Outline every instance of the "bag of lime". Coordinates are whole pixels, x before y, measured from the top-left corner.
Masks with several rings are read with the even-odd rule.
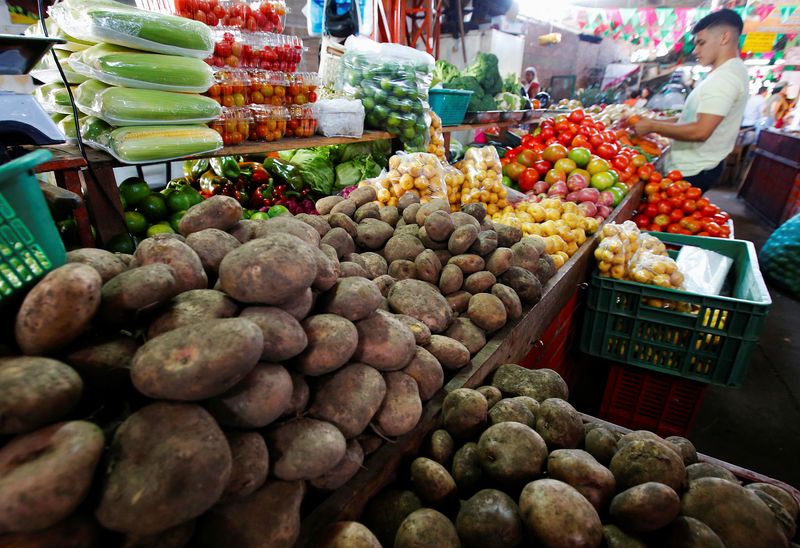
[[[365,110],[365,127],[384,130],[397,136],[409,151],[425,151],[429,138],[425,112],[434,63],[433,57],[426,53],[405,46],[378,43],[364,37],[351,36],[345,43],[346,51],[341,62],[336,84],[337,89],[349,97],[361,100]]]

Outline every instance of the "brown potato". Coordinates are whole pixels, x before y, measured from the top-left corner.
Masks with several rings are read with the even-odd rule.
[[[454,293],[449,294],[445,297],[453,312],[460,314],[467,311],[472,294],[466,291],[457,291]]]
[[[23,353],[30,355],[50,354],[70,343],[89,327],[90,322],[100,307],[101,300],[102,278],[96,269],[88,265],[79,263],[69,263],[50,272],[27,293],[16,315],[15,330],[16,341]]]
[[[352,262],[345,261],[340,264],[340,268],[339,277],[342,278],[352,277],[367,278],[368,276],[367,271],[360,265],[356,263]]]
[[[388,265],[383,257],[377,253],[369,252],[360,254],[365,264],[365,269],[369,279],[374,279],[388,273]]]
[[[216,548],[223,546],[273,548],[282,548],[294,545],[300,533],[300,506],[306,490],[304,481],[289,482],[270,480],[259,490],[245,498],[226,504],[216,505],[199,520],[198,529],[193,541],[201,548]],[[270,519],[263,519],[265,507],[270,509]]]
[[[442,265],[439,259],[433,251],[429,249],[419,254],[415,259],[416,271],[418,279],[434,284],[438,284],[442,270]]]
[[[183,292],[172,299],[163,313],[162,313],[151,322],[148,328],[148,338],[152,338],[174,329],[207,320],[227,318],[235,316],[238,310],[237,303],[220,291],[209,289],[197,289]]]
[[[238,383],[222,394],[209,400],[207,404],[208,409],[217,421],[223,425],[238,428],[263,428],[283,415],[291,403],[293,386],[291,377],[285,368],[276,364],[258,364]]]
[[[423,508],[413,512],[406,517],[398,528],[394,543],[394,548],[460,548],[461,544],[455,526],[446,516],[432,509]]]
[[[686,479],[686,471],[681,457],[665,444],[654,440],[642,439],[633,441],[624,446],[620,445],[619,449],[612,459],[609,468],[614,475],[619,489],[624,490],[643,483],[654,481],[667,485],[677,492],[682,492]]]
[[[493,489],[484,489],[477,493],[468,500],[462,503],[456,519],[456,528],[466,548],[503,548],[517,546],[523,541],[523,526],[519,513],[519,509],[513,499],[503,492]]]
[[[261,238],[275,234],[286,234],[295,236],[309,245],[316,248],[320,246],[321,240],[320,235],[314,228],[307,224],[288,215],[279,216],[271,218],[257,225],[254,230],[254,237]]]
[[[300,354],[306,347],[308,341],[306,334],[299,322],[287,312],[279,308],[273,307],[247,307],[240,313],[239,317],[252,322],[261,329],[263,336],[263,347],[261,355],[261,360],[278,362],[287,360]]]
[[[88,345],[83,345],[66,357],[67,363],[77,371],[83,381],[90,389],[87,393],[101,394],[105,396],[130,385],[130,367],[133,357],[140,346],[139,342],[130,336],[121,335],[112,337],[94,338]]]
[[[395,260],[389,265],[388,274],[396,280],[400,280],[415,279],[417,276],[417,271],[415,262],[407,260]]]
[[[408,205],[402,209],[402,215],[403,219],[407,225],[415,224],[419,227],[420,225],[416,223],[416,215],[421,207],[421,203],[413,203]],[[405,193],[408,194],[413,194],[411,193]]]
[[[376,369],[360,363],[352,363],[331,374],[320,378],[315,387],[313,399],[308,411],[308,416],[329,422],[338,428],[346,438],[354,438],[364,431],[381,405],[386,394],[386,384],[383,377]]]
[[[415,355],[409,363],[402,371],[413,378],[417,382],[420,399],[424,402],[430,400],[442,387],[444,383],[444,375],[443,370],[438,360],[428,351],[418,346]]]
[[[394,489],[389,489],[379,493],[368,502],[362,517],[363,522],[378,538],[384,547],[392,546],[399,526],[408,515],[422,507],[422,503],[412,491],[402,491]]]
[[[269,469],[269,458],[267,446],[262,436],[256,432],[227,432],[226,437],[232,454],[232,469],[228,482],[225,487],[221,499],[223,501],[229,501],[239,499],[248,496],[260,488],[266,481]]]
[[[576,449],[583,440],[584,436],[583,422],[579,413],[565,400],[558,398],[549,398],[541,402],[537,413],[535,430],[540,434],[547,444],[549,449]]]
[[[396,260],[408,260],[413,262],[417,256],[425,250],[424,246],[418,238],[408,235],[394,236],[387,241],[383,253],[386,260],[389,264]]]
[[[377,285],[371,281],[364,278],[351,277],[340,279],[321,299],[322,310],[326,313],[339,315],[354,322],[368,317],[376,310],[383,298]]]
[[[381,548],[381,544],[370,530],[360,523],[353,521],[341,521],[329,525],[316,540],[314,546],[321,548]]]
[[[428,327],[424,323],[417,319],[403,314],[395,314],[395,318],[399,320],[409,328],[414,336],[416,344],[420,346],[426,346],[430,341],[431,333]]]
[[[411,376],[399,371],[391,371],[384,374],[387,390],[383,403],[374,418],[375,427],[386,436],[399,436],[411,431],[417,424],[422,414],[422,405],[417,384]]]
[[[415,492],[424,503],[433,506],[439,506],[443,505],[455,497],[457,493],[457,487],[452,477],[444,466],[436,461],[423,457],[418,457],[412,463],[410,469],[410,478]]]
[[[453,231],[448,241],[448,251],[453,255],[460,255],[466,253],[477,239],[478,238],[479,230],[472,225],[462,225]]]
[[[113,457],[107,467],[100,499],[96,512],[97,519],[105,528],[126,533],[153,534],[201,515],[219,500],[231,474],[232,464],[231,452],[224,435],[210,415],[198,405],[160,402],[147,406],[130,415],[117,430],[111,444],[110,453]],[[148,486],[144,490],[142,481]]]
[[[488,271],[498,277],[505,273],[511,265],[513,258],[513,252],[511,249],[503,247],[499,247],[487,257],[485,266]]]
[[[415,221],[419,226],[423,226],[427,217],[437,211],[440,211],[448,213],[450,212],[450,205],[446,199],[434,199],[427,203],[422,204],[416,214]]]
[[[358,332],[355,325],[348,320],[339,316],[330,314],[319,314],[305,319],[301,324],[306,333],[308,342],[307,346],[303,353],[295,359],[295,368],[306,375],[317,376],[334,371],[349,361],[358,347]]]
[[[800,511],[800,507],[794,497],[787,491],[782,488],[772,484],[759,482],[755,482],[747,485],[746,488],[752,490],[765,492],[777,500],[787,511],[792,520],[796,520]]]
[[[616,492],[616,485],[614,476],[609,470],[598,462],[586,451],[575,449],[558,449],[550,453],[547,462],[548,477],[568,483],[584,496],[595,508],[600,513],[605,511],[609,502]]]
[[[231,251],[241,246],[241,242],[233,236],[225,232],[215,228],[208,228],[191,234],[187,237],[186,244],[193,249],[200,259],[202,265],[206,273],[210,275],[216,275],[220,264],[225,255]]]
[[[53,526],[71,514],[79,505],[87,494],[104,445],[103,433],[96,425],[82,420],[55,424],[45,428],[13,438],[0,449],[0,533],[33,531]]]
[[[486,206],[482,203],[470,203],[472,204],[467,204],[462,207],[461,211],[475,218],[479,222],[483,222],[486,217]]]
[[[464,281],[464,275],[460,268],[457,265],[449,264],[443,267],[440,275],[439,286],[440,291],[445,295],[449,295],[460,290]]]
[[[378,287],[381,292],[382,296],[387,297],[392,286],[397,281],[393,278],[387,274],[386,275],[382,275],[374,279],[373,281]]]
[[[312,283],[312,288],[319,291],[327,291],[335,284],[339,277],[340,273],[340,263],[336,257],[330,257],[323,249],[312,247],[315,256],[317,272],[314,280]]]
[[[603,541],[608,548],[647,548],[647,544],[639,537],[633,533],[629,533],[624,531],[615,525],[603,525]],[[673,546],[685,546],[682,544],[676,544]]]
[[[492,481],[509,486],[522,485],[539,477],[543,471],[547,455],[547,448],[543,439],[532,428],[517,422],[502,422],[491,426],[484,431],[478,442],[478,454],[483,471]]]
[[[704,463],[696,463],[686,467],[687,479],[688,482],[694,481],[700,478],[707,477],[716,477],[739,484],[740,483],[732,472],[720,466],[710,463],[702,462]]]
[[[454,225],[458,228],[465,225],[469,225],[473,226],[480,231],[481,225],[479,221],[474,217],[462,211],[451,213],[451,218],[453,219]]]
[[[72,410],[80,401],[83,388],[81,377],[72,368],[57,360],[41,357],[13,357],[0,359],[0,435],[20,433],[36,429],[60,419]]]
[[[483,395],[478,391],[466,388],[458,388],[447,394],[442,404],[442,423],[444,427],[454,438],[463,439],[472,437],[481,431],[487,422],[488,403]]]
[[[142,241],[137,248],[134,256],[139,266],[160,263],[166,264],[174,268],[176,281],[181,292],[193,289],[205,289],[208,285],[208,279],[199,256],[190,246],[174,239],[160,240],[149,238]]]
[[[541,284],[536,276],[529,271],[523,268],[515,266],[511,266],[499,279],[500,282],[512,288],[518,295],[522,302],[530,304],[535,304],[541,299],[542,293],[542,289]]]
[[[438,429],[433,432],[430,437],[427,444],[426,452],[431,459],[446,467],[449,465],[455,451],[455,443],[451,435],[445,429]]]
[[[471,297],[466,315],[479,327],[489,332],[495,331],[501,328],[505,325],[507,318],[506,310],[502,301],[497,297],[491,294],[485,293],[479,293]]]
[[[540,246],[526,238],[512,245],[511,249],[513,254],[511,266],[521,267],[535,274],[538,268],[538,263],[540,255],[544,252],[543,247],[540,252]],[[543,241],[543,238],[537,236],[538,239]]]
[[[691,441],[681,436],[671,436],[664,439],[678,450],[678,452],[682,457],[686,466],[698,462],[697,452],[695,447]]]
[[[435,255],[436,255],[440,262],[443,266],[447,264],[452,257],[449,251],[445,249],[440,250],[433,250]]]
[[[678,516],[681,506],[680,499],[673,489],[663,484],[655,482],[647,482],[623,491],[614,497],[609,508],[609,514],[613,520],[627,530],[638,532],[648,532],[658,530],[672,522]]]
[[[608,466],[617,450],[617,439],[612,432],[603,427],[598,427],[586,433],[584,446],[586,451],[591,454],[594,458],[604,466]]]
[[[454,255],[448,262],[448,264],[452,264],[458,266],[466,276],[467,275],[484,270],[485,262],[483,258],[478,255],[470,254],[464,254],[460,255]]]
[[[193,535],[195,530],[196,520],[191,520],[176,526],[154,534],[127,534],[121,547],[124,548],[183,548],[187,546]]]
[[[320,237],[324,236],[331,228],[326,219],[319,215],[313,215],[302,213],[294,216],[294,218],[307,224],[313,228],[319,233]]]
[[[489,410],[503,398],[502,394],[499,389],[493,386],[482,386],[476,389],[479,392],[487,399],[488,406]]]
[[[332,208],[340,202],[345,199],[341,196],[335,195],[337,196],[327,196],[321,199],[316,202],[315,207],[317,211],[320,215],[326,215],[330,213]]]
[[[76,512],[58,523],[47,528],[26,532],[9,533],[0,536],[0,545],[9,548],[49,548],[57,546],[61,548],[85,548],[99,545],[100,527],[91,516],[80,512]]]
[[[260,222],[257,220],[242,219],[226,231],[233,236],[241,243],[245,243],[253,239],[254,228]]]
[[[470,352],[464,345],[457,341],[448,337],[439,335],[431,335],[431,342],[424,348],[429,352],[437,359],[444,368],[449,369],[457,369],[462,367],[470,361]]]
[[[273,457],[272,470],[275,477],[284,481],[309,480],[318,477],[332,470],[346,453],[346,440],[340,431],[330,423],[310,418],[301,418],[271,427],[265,434],[270,452]]]
[[[280,308],[288,313],[296,319],[296,320],[301,321],[309,314],[315,302],[315,296],[310,287],[289,300],[284,302],[279,305]]]
[[[366,219],[358,224],[357,232],[356,243],[361,249],[370,250],[378,250],[382,248],[394,234],[394,230],[391,225],[378,219]],[[376,207],[375,216],[380,215]]]
[[[541,479],[527,484],[520,495],[519,509],[524,525],[533,538],[544,546],[562,546],[565,538],[569,540],[571,546],[599,546],[603,537],[602,524],[595,509],[577,490],[565,483],[551,479]]]
[[[562,378],[555,371],[548,369],[527,369],[515,364],[503,364],[496,370],[492,378],[492,385],[500,389],[505,396],[528,396],[540,402],[550,398],[560,398],[564,400],[568,399],[568,387]]]
[[[317,276],[317,263],[314,249],[295,236],[279,233],[252,240],[226,255],[220,266],[219,277],[223,291],[241,302],[265,304],[280,304],[286,302],[311,286]]]
[[[522,315],[522,307],[521,302],[516,292],[511,287],[498,283],[491,286],[491,294],[498,298],[502,303],[506,311],[506,316],[508,321],[519,319]]]
[[[444,297],[431,285],[425,282],[417,280],[402,280],[397,282],[390,288],[388,299],[389,307],[394,312],[411,316],[426,324],[432,333],[440,333],[447,329],[453,318],[452,310]]]
[[[533,428],[536,421],[535,416],[526,404],[516,398],[506,398],[496,402],[491,407],[488,414],[490,423],[495,424],[503,422],[517,422]]]
[[[424,221],[424,227],[428,237],[437,242],[446,242],[454,231],[455,226],[449,212],[438,210],[427,216]]]
[[[374,202],[370,202],[358,207],[353,216],[356,223],[360,223],[366,219],[379,219],[379,208],[378,204]]]
[[[481,484],[483,480],[483,474],[478,453],[477,443],[473,442],[468,442],[459,449],[455,453],[451,470],[451,474],[458,487],[459,495],[463,498],[475,492]]]
[[[414,204],[420,204],[420,199],[418,194],[413,192],[408,192],[399,198],[398,203],[398,208],[401,213],[403,213],[405,209]]]
[[[367,318],[355,323],[358,334],[358,343],[353,359],[367,364],[381,371],[396,371],[404,368],[414,356],[416,348],[416,344],[414,335],[409,328],[392,314],[378,309],[374,314]]]
[[[290,374],[292,381],[292,393],[289,406],[284,412],[283,416],[288,417],[296,416],[305,411],[310,399],[310,390],[304,375],[290,370]]]
[[[469,351],[472,356],[480,351],[486,344],[486,339],[485,332],[468,318],[457,318],[445,333],[445,335],[463,344]]]
[[[311,485],[317,489],[329,491],[334,491],[346,483],[359,472],[362,466],[364,458],[364,452],[360,444],[357,440],[353,439],[347,441],[347,446],[345,454],[332,470],[325,474],[311,480]]]
[[[379,208],[380,219],[388,224],[394,228],[400,220],[400,214],[396,206],[384,206]]]
[[[328,222],[332,228],[341,228],[346,231],[353,241],[354,241],[357,236],[357,225],[352,218],[342,213],[332,213],[328,218]]]
[[[192,233],[208,228],[215,228],[226,231],[234,227],[242,217],[242,207],[236,199],[227,196],[217,195],[209,198],[191,207],[182,218],[179,224],[180,235],[187,236]]]
[[[498,235],[498,245],[501,247],[505,247],[509,248],[522,239],[522,232],[520,228],[502,224],[498,224],[496,228]]]
[[[352,217],[357,207],[356,201],[349,198],[347,198],[334,205],[330,212],[332,214],[341,213],[350,217]]]
[[[498,240],[496,231],[492,230],[483,230],[478,235],[477,239],[468,250],[469,253],[476,254],[485,257],[490,256],[498,248]]]
[[[127,270],[129,266],[119,255],[99,248],[83,248],[70,251],[67,254],[67,263],[80,263],[90,266],[96,270],[104,283],[119,274]]]
[[[489,272],[485,271],[477,272],[470,275],[465,279],[464,285],[464,289],[470,293],[474,294],[486,292],[495,284],[496,280],[495,276]]]
[[[539,280],[541,285],[544,286],[556,274],[557,270],[552,258],[548,254],[544,254],[539,258],[536,275]]]
[[[352,237],[350,235],[344,228],[338,227],[334,227],[321,239],[321,243],[330,246],[335,249],[339,260],[343,260],[344,257],[355,252],[355,244]]]
[[[136,353],[131,365],[131,379],[136,389],[150,398],[189,401],[206,399],[221,394],[236,384],[248,374],[259,360],[263,347],[263,337],[260,327],[245,319],[229,318],[202,322],[176,329],[149,340]]]
[[[694,518],[679,515],[671,524],[649,538],[650,544],[658,548],[671,548],[679,546],[685,548],[726,548],[719,536],[708,525]]]

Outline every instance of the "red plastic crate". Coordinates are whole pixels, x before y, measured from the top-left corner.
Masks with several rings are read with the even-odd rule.
[[[533,344],[529,352],[519,363],[523,368],[538,369],[547,368],[555,370],[569,383],[569,370],[566,357],[576,330],[576,313],[580,295],[576,293],[547,327],[540,340]]]
[[[652,431],[664,437],[673,435],[686,436],[692,425],[705,393],[706,384],[624,365],[613,364],[610,370],[608,380],[599,414],[600,418],[631,429],[644,429]]]

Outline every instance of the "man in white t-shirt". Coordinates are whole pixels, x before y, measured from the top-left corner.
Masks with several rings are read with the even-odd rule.
[[[755,126],[761,117],[761,111],[766,99],[768,89],[762,85],[756,94],[748,98],[746,105],[743,119],[741,125],[743,127],[750,127]]]
[[[698,84],[688,97],[679,120],[675,123],[642,119],[634,125],[635,132],[640,135],[655,132],[674,140],[666,160],[667,170],[679,169],[687,180],[705,192],[721,177],[724,158],[734,149],[748,96],[748,74],[745,66],[739,57],[738,43],[743,27],[742,19],[735,11],[723,9],[702,18],[692,30],[695,40],[695,53],[699,63],[705,66],[711,66],[712,70],[703,81]]]

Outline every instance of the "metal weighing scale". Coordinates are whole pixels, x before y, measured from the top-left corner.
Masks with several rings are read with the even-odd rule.
[[[0,145],[0,163],[20,154],[12,149],[21,145],[44,145],[64,143],[65,137],[32,95],[34,88],[33,79],[28,73],[55,44],[67,43],[64,39],[13,35],[0,35]]]

